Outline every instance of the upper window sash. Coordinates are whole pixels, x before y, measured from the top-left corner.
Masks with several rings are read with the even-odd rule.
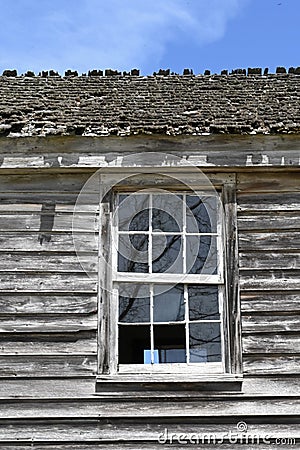
[[[115,210],[113,225],[112,266],[112,279],[116,281],[133,280],[131,281],[165,282],[174,281],[178,276],[183,277],[185,283],[207,283],[222,284],[224,280],[223,247],[223,231],[222,208],[219,195],[209,195],[205,192],[188,192],[174,191],[167,194],[157,190],[143,190],[132,193],[124,192],[116,194],[114,203]],[[155,257],[160,251],[162,241],[170,239],[180,240],[176,258],[177,267],[165,270],[155,267]],[[141,249],[144,259],[142,264],[136,262],[136,267],[131,270],[126,270],[132,257],[130,253],[136,242],[145,246],[137,248],[137,254]],[[206,213],[206,222],[200,224],[200,219],[196,215],[191,218],[191,210],[189,206],[193,207],[198,196],[201,200],[200,213]],[[205,247],[209,249],[207,255],[194,253]],[[216,207],[214,211],[210,211],[210,216],[205,212],[208,208],[212,209]],[[157,207],[162,206],[162,214]],[[169,205],[165,200],[169,200]],[[175,216],[175,221],[171,214]]]

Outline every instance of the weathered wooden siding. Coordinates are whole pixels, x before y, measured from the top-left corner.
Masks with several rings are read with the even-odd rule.
[[[238,217],[243,334],[244,383],[242,392],[141,392],[138,399],[133,393],[95,394],[97,307],[96,281],[85,274],[75,254],[71,232],[71,216],[77,196],[89,174],[75,173],[20,174],[0,175],[0,320],[1,359],[0,367],[0,448],[9,449],[87,450],[104,448],[123,449],[145,449],[164,448],[157,440],[166,428],[172,433],[213,434],[219,438],[230,431],[235,432],[237,422],[243,420],[248,423],[248,431],[253,435],[272,436],[273,448],[287,448],[286,444],[275,443],[274,439],[299,438],[299,403],[300,381],[299,318],[300,306],[299,263],[300,207],[299,188],[300,182],[298,173],[238,173]],[[90,245],[84,219],[82,233],[87,235],[86,246],[82,255],[92,272],[96,271],[95,248]],[[41,210],[48,203],[55,206],[51,230],[41,230]],[[269,449],[270,445],[261,441],[261,445],[247,443],[247,450]],[[232,449],[232,443],[225,439],[222,446],[211,443],[212,448]],[[172,449],[196,446],[172,444]],[[208,444],[200,444],[196,448],[209,448]],[[240,450],[246,446],[237,444],[233,448]],[[82,211],[89,221],[89,211]]]
[[[238,219],[240,254],[240,275],[243,328],[244,374],[272,375],[277,374],[299,374],[300,362],[300,341],[299,337],[300,325],[300,203],[300,177],[298,173],[276,174],[272,173],[258,174],[244,174],[238,174]]]
[[[33,377],[41,377],[89,376],[95,373],[96,365],[96,355],[97,303],[96,280],[89,277],[84,273],[74,250],[72,234],[72,214],[78,193],[89,175],[40,175],[1,175],[0,180],[0,315],[0,343],[2,355],[0,366],[0,377],[18,376]],[[86,247],[82,256],[89,266],[91,272],[96,272],[96,250],[86,238]],[[84,228],[84,224],[90,220],[90,212],[82,212],[83,234],[88,233]]]

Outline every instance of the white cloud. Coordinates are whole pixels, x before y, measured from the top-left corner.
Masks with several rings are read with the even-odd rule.
[[[38,70],[49,68],[63,70],[70,67],[85,71],[91,68],[114,68],[127,70],[136,66],[143,67],[149,60],[154,67],[163,57],[170,43],[175,41],[184,40],[200,46],[219,39],[224,35],[228,21],[235,16],[248,0],[155,0],[82,0],[76,3],[72,0],[47,0],[43,2],[15,0],[14,11],[8,11],[8,16],[4,14],[6,25],[0,34],[2,60],[14,67],[20,61],[23,70],[32,69]],[[11,29],[17,37],[14,48],[10,47],[15,43],[9,36]]]

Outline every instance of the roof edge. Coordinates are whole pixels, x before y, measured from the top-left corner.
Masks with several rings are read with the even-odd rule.
[[[300,75],[300,66],[286,68],[282,66],[278,66],[276,69],[275,74],[270,73],[268,68],[264,68],[259,67],[253,68],[248,67],[247,69],[243,68],[233,69],[230,71],[226,69],[221,71],[220,73],[213,73],[209,70],[205,70],[203,73],[195,74],[194,73],[193,69],[183,69],[182,75],[178,73],[171,71],[171,69],[160,69],[151,75],[145,75],[148,76],[203,76],[220,75],[224,76],[237,75],[249,76],[286,75]],[[62,75],[54,69],[42,71],[36,74],[32,71],[27,71],[26,73],[18,75],[18,71],[15,69],[7,69],[2,72],[2,77],[40,77],[44,78],[53,77],[76,77],[80,76],[84,77],[121,76],[142,76],[139,69],[132,69],[129,71],[121,71],[109,69],[102,70],[98,69],[90,70],[86,73],[79,74],[78,70],[73,70],[69,69],[65,71],[64,75]]]

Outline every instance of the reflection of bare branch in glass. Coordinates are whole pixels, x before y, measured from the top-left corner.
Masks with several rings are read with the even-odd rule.
[[[192,339],[196,343],[190,346],[192,347],[200,345],[206,345],[210,343],[220,343],[221,336],[220,334],[210,339],[204,339],[198,338],[190,334],[191,341]]]
[[[218,258],[217,249],[217,241],[215,236],[186,236],[186,251],[187,269],[188,273],[195,274],[199,273],[210,274],[217,274],[217,256]]]
[[[143,210],[138,212],[132,219],[129,224],[129,231],[148,231],[149,229],[149,209],[145,209]]]
[[[216,232],[217,204],[216,197],[207,197],[201,198],[197,196],[193,195],[187,195],[186,199],[187,207],[187,218],[188,232],[194,232],[207,233]],[[193,221],[189,220],[191,216],[191,211],[198,226],[198,230],[195,230]]]
[[[121,306],[127,303],[127,306],[120,311],[119,317],[119,321],[122,322],[122,321],[134,323],[135,322],[148,322],[150,319],[150,310],[146,311],[146,307],[148,310],[150,306],[150,300],[146,298],[138,298],[134,297],[128,298],[124,297],[120,297],[119,301]],[[128,320],[124,320],[127,316]]]
[[[147,251],[148,249],[148,236],[146,235],[130,235],[130,241],[132,245],[131,248],[131,252],[129,263],[129,272],[134,272],[134,265],[137,264],[138,255],[142,252]]]
[[[134,302],[137,299],[133,298],[129,298],[131,299],[128,299],[128,304],[126,308],[119,314],[119,320],[120,322],[123,321],[123,320],[131,310],[133,306]],[[120,303],[122,298],[122,297],[120,297],[119,300]]]
[[[220,317],[219,309],[218,292],[218,286],[205,286],[191,285],[188,287],[189,309],[189,316],[190,320],[218,320]]]
[[[152,199],[152,226],[153,230],[159,230],[163,232],[179,232],[182,230],[183,222],[183,199],[182,195],[178,195],[169,193],[161,193],[157,194],[153,194]]]
[[[154,273],[161,273],[166,272],[174,265],[172,269],[172,273],[182,273],[182,260],[179,256],[182,250],[181,247],[181,236],[177,235],[169,236],[165,236],[166,242],[165,246],[163,250],[159,252],[159,256],[152,261]],[[153,247],[157,249],[157,244],[154,242],[158,242],[159,246],[159,237],[153,236]]]
[[[200,318],[201,316],[201,320],[211,320],[215,319],[215,316],[218,315],[218,311],[217,310],[213,312],[210,312],[206,314],[202,312]],[[198,314],[199,316],[199,310],[196,308],[190,308],[190,314],[196,316]]]
[[[119,295],[119,322],[123,321],[131,312],[134,318],[136,310],[137,320],[142,313],[146,315],[139,320],[134,321],[139,322],[150,321],[150,297],[145,295],[147,292],[140,292],[146,290],[145,287],[137,284],[132,284],[128,287],[130,291],[127,296],[123,295]],[[126,303],[127,301],[127,306],[120,312],[120,305]],[[122,288],[120,285],[120,290],[121,294],[126,294]],[[147,285],[147,290],[149,294],[149,288]],[[147,311],[144,309],[147,308]]]
[[[180,229],[176,220],[168,213],[160,209],[154,208],[152,210],[152,224],[153,230],[159,230],[165,232],[178,232],[181,230]],[[174,204],[173,207],[174,209]]]
[[[122,231],[126,231],[130,230],[135,231],[145,231],[149,229],[149,217],[147,214],[149,210],[149,194],[137,194],[125,195],[119,195],[118,218],[118,229]]]
[[[183,290],[183,285],[178,285],[174,287],[170,285],[168,290],[168,286],[166,286],[166,291],[160,294],[156,292],[158,292],[158,286],[155,286],[154,291],[154,306],[153,317],[154,322],[172,322],[183,321],[185,317],[185,310]]]
[[[215,322],[213,323],[194,323],[190,324],[189,328],[190,338],[190,348],[193,353],[193,357],[197,360],[197,350],[201,351],[202,350],[206,352],[209,361],[217,361],[221,360],[221,340],[220,323]]]
[[[148,260],[147,254],[148,248],[148,235],[132,235],[127,234],[119,236],[119,253],[118,270],[126,272],[140,272],[144,273],[149,271],[148,267],[148,263],[144,263],[143,261]]]

